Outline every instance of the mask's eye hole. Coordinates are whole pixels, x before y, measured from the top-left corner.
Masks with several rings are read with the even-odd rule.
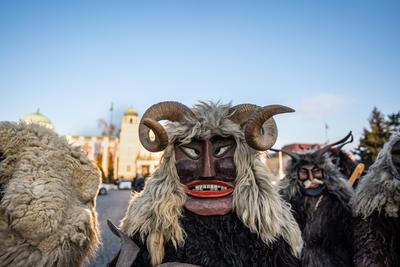
[[[301,180],[305,180],[309,179],[309,173],[308,169],[304,168],[300,168],[298,171],[298,178]]]
[[[323,170],[319,168],[313,168],[312,171],[313,177],[319,179],[323,178]]]
[[[221,146],[214,149],[214,156],[216,157],[220,157],[222,156],[232,148],[232,145],[227,145],[225,146]]]
[[[181,146],[182,151],[189,157],[192,159],[196,160],[200,158],[200,151],[198,149],[185,146]]]

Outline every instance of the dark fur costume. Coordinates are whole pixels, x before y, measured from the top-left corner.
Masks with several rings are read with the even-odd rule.
[[[330,155],[334,164],[339,170],[342,175],[343,173],[343,175],[345,179],[349,179],[355,169],[357,165],[350,157],[346,152],[341,149],[337,148],[332,148],[329,152]]]
[[[379,154],[376,161],[369,169],[367,175],[363,177],[352,201],[354,212],[358,217],[355,229],[355,251],[354,262],[356,266],[387,266],[389,267],[400,266],[400,220],[399,216],[400,200],[400,176],[393,164],[391,156],[391,151],[394,144],[400,140],[400,133],[395,133]]]
[[[166,253],[163,262],[182,262],[194,264],[202,266],[300,266],[299,260],[291,253],[289,245],[280,237],[270,248],[255,234],[250,232],[237,217],[234,213],[230,213],[224,216],[199,216],[188,211],[185,211],[182,217],[181,222],[186,234],[186,238],[184,246],[180,247],[176,250],[170,241],[165,246]],[[149,259],[149,254],[145,246],[141,241],[138,235],[134,235],[133,239],[140,248],[140,252],[136,260],[132,266],[151,266]],[[115,263],[109,266],[114,266]]]
[[[282,180],[283,186],[282,193],[285,199],[292,205],[293,213],[301,229],[304,243],[301,258],[303,266],[313,267],[348,266],[352,266],[352,215],[349,202],[352,195],[352,191],[345,181],[343,177],[327,155],[318,158],[312,153],[298,154],[299,160],[292,159],[289,163],[286,170],[287,176]],[[324,181],[326,187],[321,195],[314,197],[304,195],[300,188],[300,184],[297,177],[297,171],[300,166],[312,163],[324,170]]]

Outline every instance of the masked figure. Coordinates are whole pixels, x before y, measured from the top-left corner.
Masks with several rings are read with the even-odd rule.
[[[310,152],[299,154],[288,151],[282,151],[290,156],[291,159],[286,168],[287,175],[282,182],[283,186],[282,193],[285,199],[292,205],[293,213],[300,227],[304,243],[301,258],[303,266],[312,267],[336,267],[352,266],[352,215],[349,203],[352,193],[350,186],[348,186],[344,176],[339,171],[336,165],[334,165],[331,158],[328,153],[332,146],[340,144],[343,146],[346,140],[351,137],[351,133],[346,137],[338,142]]]
[[[163,102],[150,107],[144,114],[139,127],[140,140],[145,148],[152,152],[165,150],[160,167],[147,181],[143,191],[133,196],[121,225],[122,231],[134,240],[140,250],[132,266],[156,266],[163,263],[176,262],[206,266],[298,266],[299,262],[296,256],[301,243],[300,232],[287,204],[282,200],[273,185],[263,163],[259,159],[259,151],[266,150],[274,144],[277,137],[277,130],[272,116],[280,113],[291,112],[292,109],[279,105],[263,107],[247,104],[234,106],[202,102],[191,109],[177,102]],[[132,255],[124,251],[124,243],[120,254],[111,265],[120,265],[122,255]],[[165,128],[156,121],[167,120],[172,121]],[[155,140],[148,136],[151,128],[155,134]]]
[[[52,267],[83,266],[85,261],[95,250],[99,242],[99,233],[95,208],[95,201],[100,181],[99,172],[78,148],[72,148],[64,138],[60,138],[56,133],[41,126],[0,122],[0,188],[0,266],[31,266]]]
[[[364,266],[389,267],[400,266],[400,221],[399,217],[400,199],[400,133],[393,133],[388,143],[382,149],[373,165],[369,168],[368,172],[361,180],[352,201],[354,212],[358,218],[355,230],[355,255],[354,260],[356,266]]]

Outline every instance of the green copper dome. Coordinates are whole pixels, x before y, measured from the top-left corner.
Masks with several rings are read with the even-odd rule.
[[[31,123],[46,124],[52,125],[52,123],[49,118],[39,112],[39,109],[37,112],[31,113],[24,116],[21,120],[27,123]]]
[[[138,116],[138,111],[132,107],[130,107],[125,111],[124,116],[132,115],[130,116]]]

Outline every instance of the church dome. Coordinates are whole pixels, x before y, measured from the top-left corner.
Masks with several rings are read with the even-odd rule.
[[[32,123],[38,124],[44,126],[48,128],[53,129],[53,127],[52,123],[48,117],[40,113],[39,110],[35,112],[26,115],[20,119],[24,122],[29,124]]]
[[[130,107],[125,111],[124,116],[138,116],[138,111],[132,107]]]

